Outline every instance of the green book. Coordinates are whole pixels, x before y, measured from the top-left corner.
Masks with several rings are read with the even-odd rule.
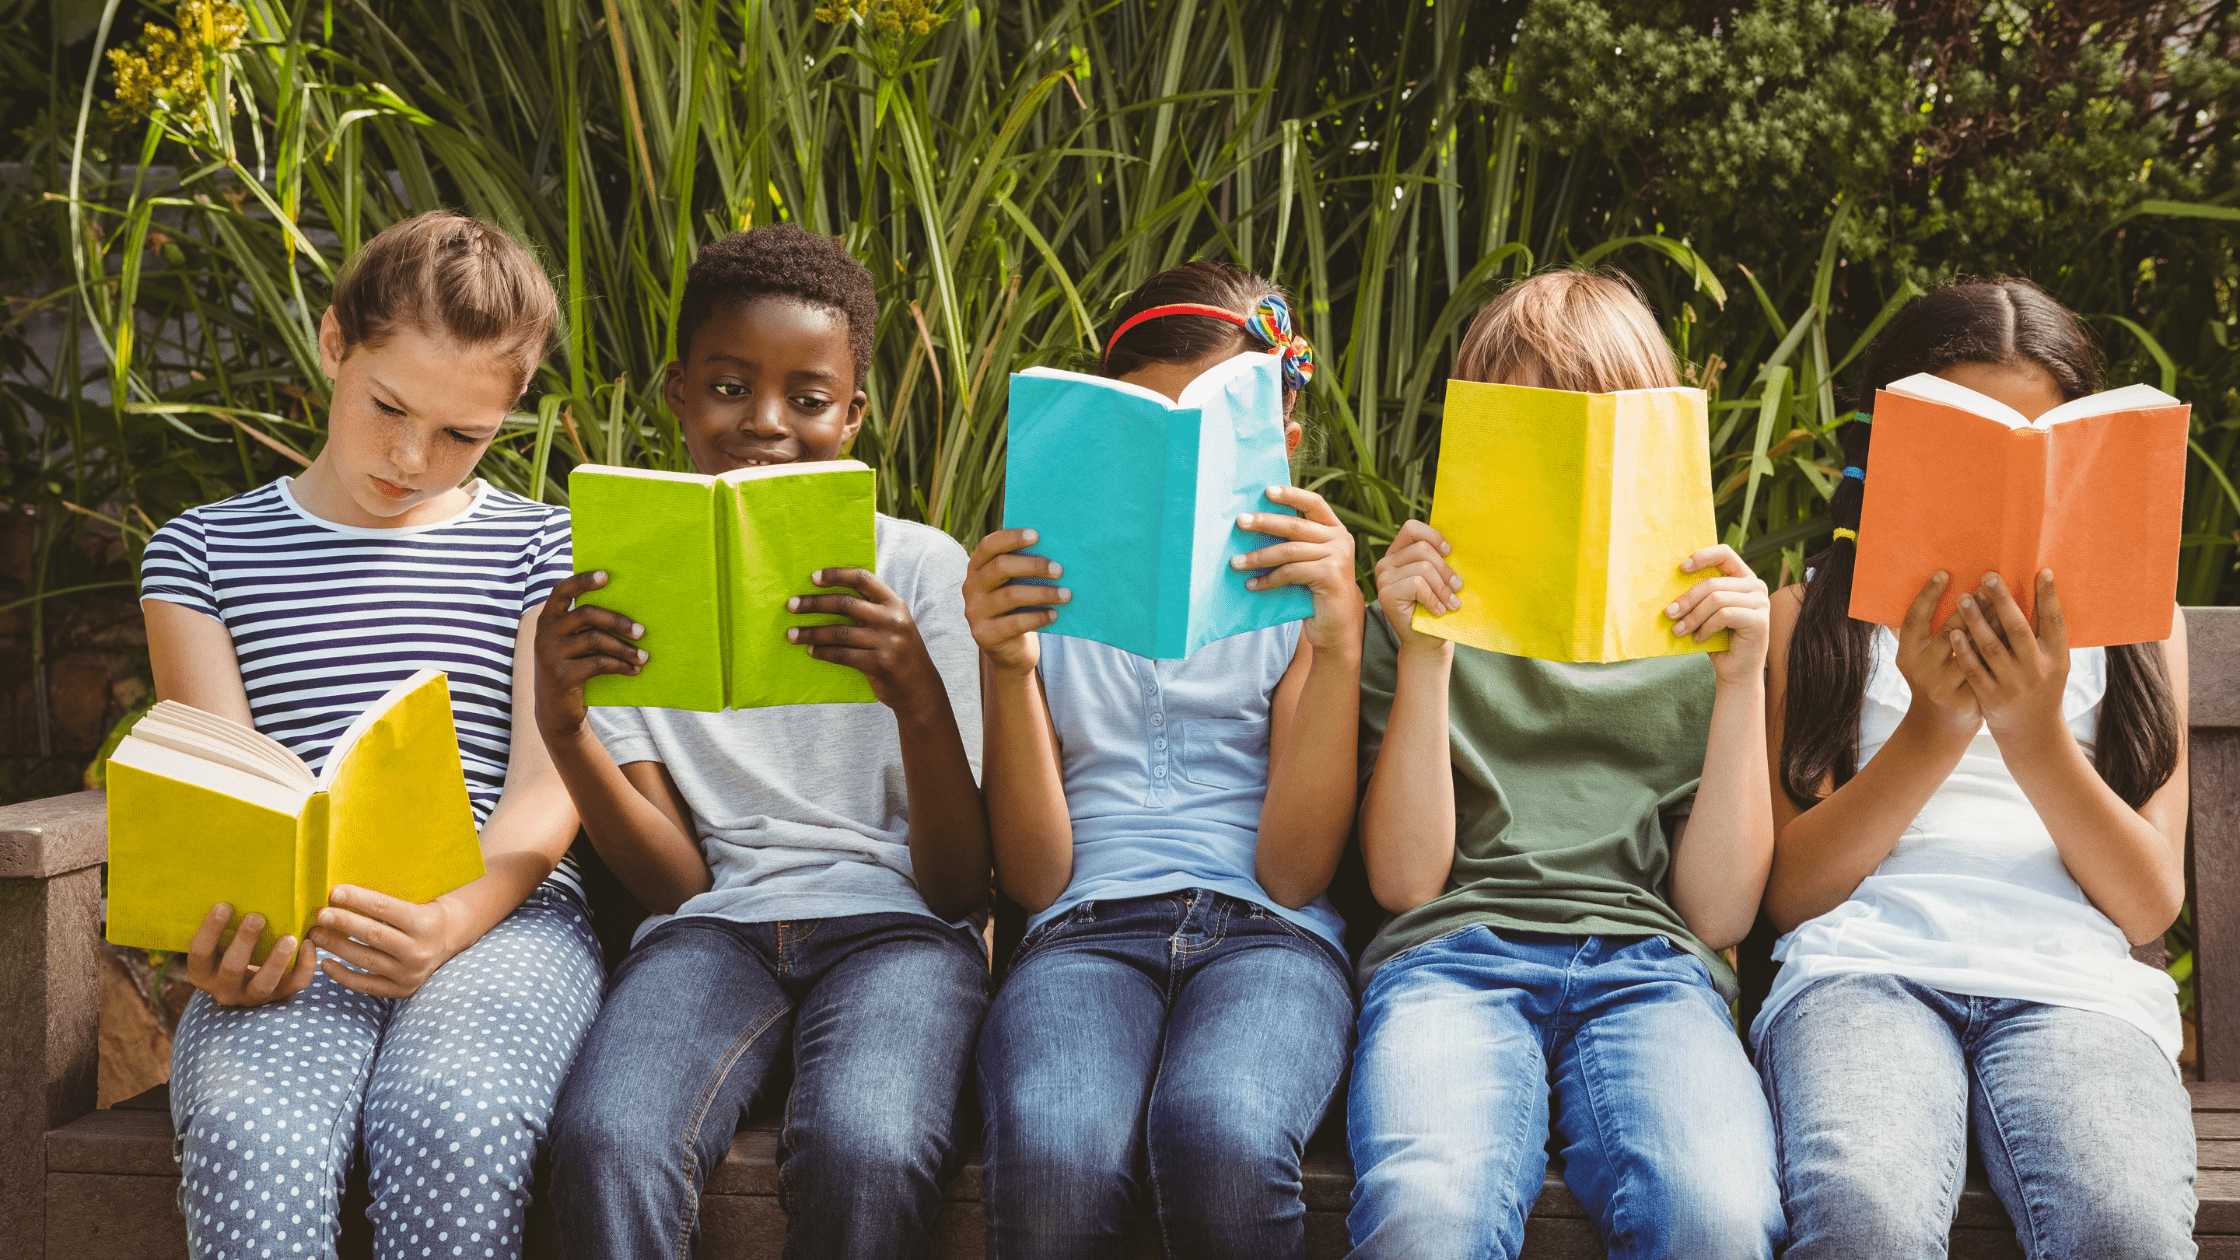
[[[855,460],[745,468],[715,476],[582,464],[569,478],[575,569],[607,571],[609,584],[577,602],[621,610],[646,628],[640,643],[650,656],[639,674],[594,676],[584,687],[587,704],[710,711],[798,704],[875,702],[868,679],[857,669],[816,659],[784,637],[790,627],[842,623],[843,616],[788,614],[784,601],[813,591],[810,575],[821,568],[875,568],[874,470]]]

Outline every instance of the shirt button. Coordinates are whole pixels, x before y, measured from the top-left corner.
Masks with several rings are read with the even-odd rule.
[[[1164,721],[1163,713],[1154,713],[1151,718],[1151,724],[1155,726],[1162,726]]]
[[[1154,740],[1154,748],[1163,750],[1166,746],[1166,742],[1162,737]]]
[[[1164,777],[1167,771],[1165,765],[1161,765],[1154,768],[1153,772],[1155,777]]]

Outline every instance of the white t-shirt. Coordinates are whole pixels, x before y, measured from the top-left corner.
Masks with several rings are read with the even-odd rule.
[[[1842,904],[1793,930],[1776,943],[1773,956],[1782,965],[1751,1034],[1755,1043],[1786,1003],[1814,981],[1845,974],[1891,974],[1950,993],[2042,1003],[2111,1014],[2141,1028],[2175,1061],[2183,1041],[2174,983],[2166,973],[2132,959],[2124,932],[2094,905],[2069,873],[2046,826],[2005,765],[1993,736],[1984,728],[1877,869]],[[1910,706],[1911,690],[1897,667],[1895,634],[1878,627],[1860,726],[1859,757],[1863,768],[1889,739]],[[2105,651],[2094,648],[2073,650],[2062,713],[2089,754],[2106,683]]]
[[[642,935],[670,917],[705,915],[744,923],[896,912],[934,916],[915,883],[909,847],[908,799],[895,714],[881,702],[752,708],[711,713],[658,708],[596,707],[589,710],[592,728],[617,764],[651,761],[663,764],[686,802],[713,880],[711,888],[685,902],[673,916],[653,916],[638,931]],[[982,746],[976,647],[965,620],[961,590],[968,558],[959,544],[938,529],[881,515],[876,518],[876,572],[906,603],[947,692],[965,751],[977,777]]]

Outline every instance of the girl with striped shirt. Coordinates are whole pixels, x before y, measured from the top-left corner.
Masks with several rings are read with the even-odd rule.
[[[321,367],[334,382],[326,445],[304,473],[183,514],[157,532],[144,557],[142,598],[157,694],[256,726],[318,769],[351,720],[398,682],[427,667],[446,672],[486,875],[431,902],[415,905],[371,888],[337,885],[305,941],[283,935],[263,959],[251,957],[261,918],[213,906],[188,955],[195,995],[174,1038],[172,1100],[182,1172],[180,1197],[193,1254],[254,1257],[334,1254],[344,1181],[356,1146],[368,1152],[376,1256],[518,1257],[532,1166],[565,1071],[597,1007],[604,973],[575,875],[564,859],[578,819],[533,729],[515,740],[515,697],[527,698],[537,610],[571,565],[567,514],[468,478],[531,375],[553,324],[555,300],[544,274],[515,240],[476,220],[437,211],[394,226],[367,243],[339,284],[320,328]]]

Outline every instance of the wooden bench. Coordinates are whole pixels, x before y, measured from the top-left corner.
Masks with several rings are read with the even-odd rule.
[[[0,1255],[36,1260],[169,1260],[186,1256],[166,1091],[162,1087],[108,1110],[95,1110],[98,1019],[95,952],[100,948],[100,867],[106,852],[101,795],[86,793],[0,808],[0,1118]],[[2187,610],[2191,646],[2192,804],[2188,875],[2195,904],[2200,1081],[2191,1082],[2200,1165],[2197,1235],[2203,1257],[2240,1260],[2240,607]],[[777,1257],[785,1232],[776,1196],[774,1123],[759,1114],[749,1118],[707,1186],[703,1210],[703,1257]],[[1310,1146],[1304,1179],[1310,1256],[1342,1256],[1351,1173],[1335,1121]],[[1543,1260],[1602,1258],[1597,1231],[1555,1173],[1551,1173],[1529,1223],[1525,1255]],[[2019,1257],[2005,1213],[1978,1175],[1971,1175],[1952,1232],[1954,1257]],[[981,1256],[980,1168],[970,1160],[946,1189],[936,1248],[943,1260]],[[345,1203],[344,1256],[370,1255],[362,1168]],[[528,1251],[536,1257],[556,1255],[554,1227],[542,1204],[531,1213]],[[1761,942],[1743,958],[1746,991],[1762,993],[1769,969]],[[1141,1254],[1157,1254],[1147,1237]]]

